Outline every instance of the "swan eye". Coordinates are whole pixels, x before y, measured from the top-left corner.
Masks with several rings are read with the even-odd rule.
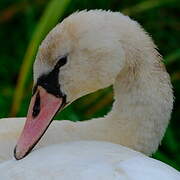
[[[64,57],[61,57],[58,61],[55,66],[55,68],[59,68],[63,66],[67,63],[67,56],[62,56]]]

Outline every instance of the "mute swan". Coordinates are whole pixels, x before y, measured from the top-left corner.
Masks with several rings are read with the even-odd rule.
[[[169,77],[162,63],[160,54],[156,51],[156,47],[150,38],[139,25],[138,23],[119,13],[96,10],[82,11],[71,15],[53,29],[41,44],[34,65],[34,82],[33,95],[29,108],[26,122],[14,151],[14,155],[16,159],[22,159],[28,154],[40,139],[50,124],[57,111],[82,96],[113,84],[114,86],[115,101],[111,112],[103,118],[94,119],[90,121],[74,123],[67,121],[59,122],[58,141],[62,144],[45,147],[35,151],[21,161],[10,160],[5,162],[0,165],[0,174],[5,179],[19,178],[24,179],[106,179],[157,179],[161,178],[168,179],[179,179],[179,172],[168,166],[160,162],[147,157],[139,152],[151,155],[157,148],[162,138],[168,123],[172,109],[173,101],[173,95]]]

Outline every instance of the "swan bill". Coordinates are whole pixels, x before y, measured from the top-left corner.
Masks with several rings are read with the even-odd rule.
[[[20,136],[16,146],[14,150],[14,155],[15,159],[19,160],[25,157],[33,148],[38,142],[45,132],[49,126],[57,112],[65,106],[66,102],[65,103],[66,99],[65,97],[57,97],[52,94],[48,93],[43,87],[39,86],[38,86],[36,91],[32,97],[29,107],[29,108],[26,121],[22,132]]]

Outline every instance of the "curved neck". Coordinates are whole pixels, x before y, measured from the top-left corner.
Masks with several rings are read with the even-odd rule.
[[[172,108],[173,98],[169,76],[161,63],[161,58],[158,52],[154,48],[153,46],[146,49],[143,49],[143,47],[138,47],[142,49],[135,52],[134,49],[126,48],[124,43],[124,48],[126,56],[126,62],[133,60],[133,62],[129,62],[119,74],[115,82],[114,87],[115,101],[113,105],[112,111],[105,117],[106,121],[109,121],[111,129],[111,133],[114,134],[114,138],[112,135],[112,141],[142,152],[149,155],[153,153],[157,149],[160,142],[163,136],[169,120]]]
[[[133,49],[127,49],[124,46],[124,50],[126,53],[126,62],[132,58],[137,63],[128,63],[118,75],[114,84],[115,101],[111,112],[103,118],[99,118],[89,121],[77,124],[78,128],[78,132],[75,132],[75,139],[81,138],[82,139],[86,139],[103,140],[108,141],[126,146],[149,155],[156,151],[163,136],[169,120],[173,103],[173,99],[172,90],[168,74],[167,73],[160,61],[160,56],[156,50],[152,47],[146,50],[142,48],[141,53],[139,50],[136,54]],[[133,54],[133,57],[129,57]]]

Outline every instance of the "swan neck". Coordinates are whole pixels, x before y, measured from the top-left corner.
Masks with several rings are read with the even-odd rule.
[[[149,155],[156,151],[161,140],[163,136],[169,120],[172,109],[173,103],[173,96],[169,76],[166,71],[161,62],[161,58],[158,52],[152,46],[143,50],[135,50],[128,48],[127,50],[125,47],[126,61],[128,64],[119,74],[116,79],[114,85],[114,91],[115,101],[113,105],[112,111],[105,117],[106,121],[109,121],[110,125],[111,136],[114,142],[118,143]],[[131,62],[133,58],[135,62]]]

